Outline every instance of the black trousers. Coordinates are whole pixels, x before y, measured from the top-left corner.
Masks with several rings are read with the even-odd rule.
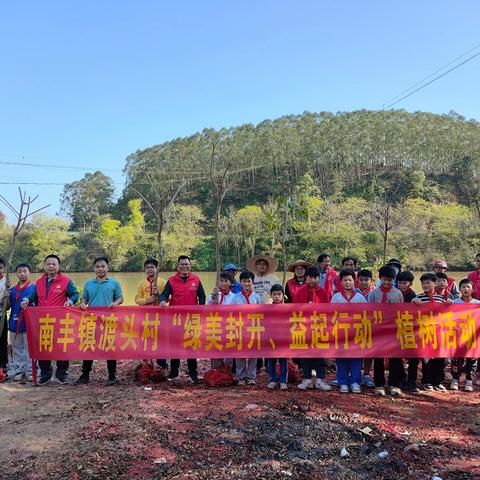
[[[198,377],[197,366],[197,359],[187,359],[187,363],[190,377],[192,378],[196,378]],[[170,377],[174,377],[178,376],[179,372],[180,364],[180,359],[171,359],[170,362]]]
[[[50,360],[42,360],[38,361],[41,372],[41,379],[48,379],[52,377],[53,371],[52,365]],[[68,375],[69,361],[59,360],[56,363],[56,377],[60,379],[66,379],[67,375]]]
[[[402,358],[389,358],[389,368],[388,385],[391,387],[396,387],[400,388],[403,384],[405,380],[405,373]],[[386,383],[385,372],[385,368],[384,359],[374,358],[374,382],[376,387],[384,387]]]
[[[85,375],[89,375],[91,371],[93,363],[93,360],[84,360],[82,366],[82,373]],[[115,376],[116,372],[116,367],[117,361],[115,360],[107,360],[107,367],[109,376]]]
[[[422,384],[430,384],[434,386],[439,385],[443,382],[444,378],[445,358],[432,358],[428,362],[422,361]]]
[[[2,332],[0,332],[0,368],[5,369],[7,365],[8,361],[8,329],[7,327],[8,323],[6,314]]]
[[[407,384],[407,385],[412,386],[416,385],[417,381],[418,373],[418,366],[420,362],[420,358],[410,358],[409,357],[408,362]]]
[[[457,380],[459,380],[462,373],[466,373],[466,380],[473,380],[475,376],[477,370],[478,360],[477,358],[453,358],[452,361],[452,368],[451,366],[452,377]]]

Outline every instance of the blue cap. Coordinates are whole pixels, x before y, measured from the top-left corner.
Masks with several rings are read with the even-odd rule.
[[[234,270],[238,271],[239,270],[237,266],[235,264],[231,263],[232,264],[228,264],[223,267],[224,272],[225,271],[228,270]]]

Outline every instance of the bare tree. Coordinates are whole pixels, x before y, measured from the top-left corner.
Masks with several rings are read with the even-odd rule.
[[[49,207],[51,205],[47,205],[32,211],[32,204],[37,200],[38,195],[32,198],[24,191],[22,191],[19,186],[20,205],[18,211],[7,199],[7,198],[0,194],[0,202],[7,206],[15,216],[16,222],[12,234],[12,239],[9,252],[6,261],[6,280],[8,281],[14,255],[15,254],[16,244],[18,236],[24,227],[27,220],[29,218],[35,214]],[[6,310],[3,303],[2,306],[0,320],[0,333],[3,332],[4,324],[5,324]]]

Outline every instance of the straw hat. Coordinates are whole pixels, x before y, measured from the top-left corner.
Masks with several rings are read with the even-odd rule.
[[[287,268],[289,272],[294,272],[296,267],[299,266],[303,266],[304,268],[308,268],[312,266],[313,266],[313,264],[309,262],[302,260],[297,260],[293,262],[289,264],[288,264]]]
[[[278,261],[274,259],[274,258],[267,255],[254,255],[247,260],[246,265],[247,269],[252,272],[256,273],[256,265],[257,261],[261,260],[265,260],[268,264],[268,273],[271,273],[277,271],[278,265]]]

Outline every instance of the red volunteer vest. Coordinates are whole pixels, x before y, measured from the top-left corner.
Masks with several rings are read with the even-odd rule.
[[[179,273],[169,278],[170,285],[172,291],[169,305],[194,305],[198,304],[197,292],[200,282],[200,278],[197,276],[189,273],[186,282],[181,277]]]
[[[474,286],[473,291],[473,298],[480,300],[480,276],[479,271],[475,270],[468,275],[468,279],[472,281]]]
[[[316,304],[321,303],[329,303],[330,301],[324,288],[317,284],[312,290],[308,284],[304,284],[298,289],[297,294],[293,298],[293,303],[312,303]]]
[[[448,277],[446,290],[447,290],[448,293],[451,293],[453,286],[455,282],[454,278],[450,277]]]
[[[293,302],[296,295],[298,291],[305,283],[301,285],[297,282],[295,278],[291,278],[286,282],[290,296],[291,301]]]
[[[337,277],[335,270],[331,267],[330,266],[326,273],[325,284],[323,288],[325,290],[329,300],[332,298],[334,292],[334,288],[333,288],[335,280]]]
[[[48,295],[46,286],[47,282],[47,275],[45,274],[36,281],[36,290],[38,298],[38,306],[63,306],[68,299],[66,294],[68,285],[70,278],[67,276],[59,273],[55,279],[50,284]]]

